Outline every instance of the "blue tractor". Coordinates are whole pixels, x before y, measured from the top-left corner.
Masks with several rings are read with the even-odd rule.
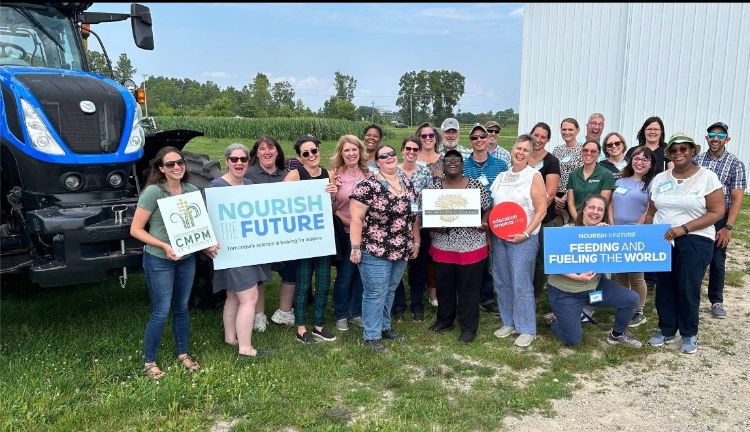
[[[161,147],[170,145],[181,149],[200,132],[181,130],[145,134],[141,109],[134,96],[135,83],[122,84],[90,71],[83,40],[90,24],[130,19],[136,45],[143,49],[154,49],[150,10],[140,4],[131,4],[131,14],[85,12],[92,3],[1,3],[0,9],[0,274],[27,272],[31,282],[46,287],[98,281],[119,276],[123,287],[129,271],[141,269],[142,245],[130,237],[129,228],[141,188],[148,170],[148,162]],[[192,163],[191,171],[215,171],[218,167],[199,160]],[[203,176],[209,179],[215,172]]]

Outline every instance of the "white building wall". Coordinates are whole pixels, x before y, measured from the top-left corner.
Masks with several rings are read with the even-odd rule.
[[[526,132],[538,121],[546,121],[554,131],[547,150],[563,143],[558,131],[560,122],[565,117],[577,118],[581,127],[581,137],[585,132],[585,123],[592,112],[602,112],[605,117],[605,134],[611,131],[622,132],[630,146],[635,145],[637,132],[646,118],[656,114],[663,119],[668,136],[677,131],[689,132],[705,148],[706,127],[716,121],[728,123],[731,140],[727,148],[750,168],[750,20],[750,4],[554,4],[526,3],[524,10],[524,32],[519,131]]]

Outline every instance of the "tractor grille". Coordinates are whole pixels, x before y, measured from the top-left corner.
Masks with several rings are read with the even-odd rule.
[[[121,139],[125,117],[125,104],[121,94],[113,87],[104,82],[91,77],[63,75],[39,74],[25,74],[16,76],[41,103],[43,111],[63,140],[65,145],[77,154],[93,154],[112,153],[116,151]],[[83,113],[79,103],[84,100],[95,103],[96,111],[92,114]]]

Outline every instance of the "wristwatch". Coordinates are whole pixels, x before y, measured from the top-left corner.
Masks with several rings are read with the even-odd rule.
[[[731,224],[727,224],[726,223],[725,228],[730,231],[733,230],[733,226]]]

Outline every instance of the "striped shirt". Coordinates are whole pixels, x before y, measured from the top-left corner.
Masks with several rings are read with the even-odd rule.
[[[732,154],[725,150],[722,155],[715,159],[711,157],[708,151],[694,157],[693,160],[696,165],[706,168],[716,173],[723,187],[725,206],[728,210],[732,205],[731,190],[735,189],[746,190],[747,186],[746,174],[744,164]]]
[[[509,152],[498,144],[494,151],[488,151],[490,155],[501,160],[505,162],[506,166],[511,166],[511,156]]]
[[[464,160],[464,175],[469,178],[479,180],[483,185],[488,194],[490,191],[489,187],[500,173],[508,170],[507,164],[503,161],[490,155],[487,158],[484,162],[480,163],[475,162],[472,155]],[[482,178],[486,179],[486,185]]]

